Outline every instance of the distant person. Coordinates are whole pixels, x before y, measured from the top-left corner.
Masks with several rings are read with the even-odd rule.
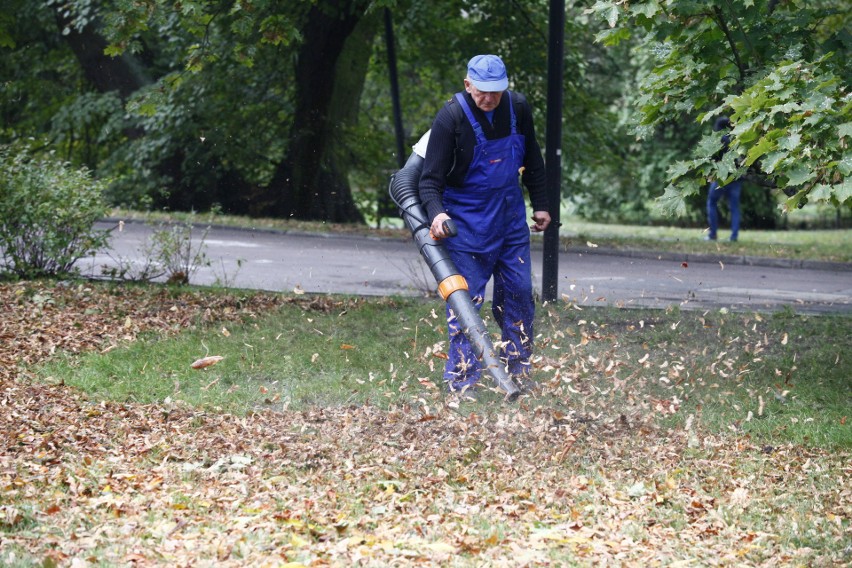
[[[717,236],[719,220],[718,203],[723,196],[727,199],[730,211],[731,232],[730,241],[737,241],[740,223],[740,200],[742,185],[742,179],[736,179],[727,185],[720,187],[718,181],[713,181],[709,188],[707,203],[707,214],[709,226],[709,233],[705,236],[705,240],[712,241],[717,240]],[[725,116],[721,116],[715,120],[713,129],[717,132],[731,129],[731,124],[729,118]],[[723,155],[728,149],[730,141],[730,134],[726,133],[722,137],[723,146],[719,156]]]
[[[544,161],[536,138],[531,106],[521,94],[508,90],[508,78],[504,62],[497,55],[477,55],[469,61],[463,91],[456,94],[438,112],[432,126],[419,185],[419,195],[430,220],[433,236],[447,237],[442,224],[452,217],[459,234],[444,241],[453,263],[467,282],[470,295],[477,307],[481,306],[488,281],[494,277],[492,312],[501,329],[508,372],[523,387],[530,388],[530,359],[533,346],[534,307],[530,252],[530,231],[543,232],[551,221],[547,202]],[[465,391],[475,386],[480,376],[480,364],[469,341],[448,309],[449,348],[444,377],[450,391]],[[528,190],[533,211],[529,227],[521,180]]]

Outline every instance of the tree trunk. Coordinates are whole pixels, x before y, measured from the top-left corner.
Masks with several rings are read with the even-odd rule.
[[[315,6],[310,11],[305,25],[302,29],[304,41],[299,50],[295,71],[295,112],[287,157],[278,167],[266,195],[256,205],[264,208],[268,203],[272,212],[280,216],[336,222],[363,222],[363,217],[355,205],[348,179],[349,164],[342,143],[344,130],[355,122],[374,37],[378,29],[379,18],[375,14],[365,17],[362,7],[368,3],[363,1],[337,1],[338,9],[333,11]]]
[[[126,101],[133,93],[152,82],[130,54],[126,54],[116,57],[109,56],[104,53],[107,43],[91,23],[82,30],[75,29],[68,17],[63,16],[63,7],[57,3],[54,11],[59,30],[68,29],[69,33],[63,36],[79,62],[87,80],[101,93],[117,91],[122,100]]]
[[[60,4],[56,4],[54,10],[57,26],[79,63],[87,80],[99,93],[107,93],[117,91],[122,101],[126,102],[133,93],[153,82],[133,56],[127,53],[117,57],[108,56],[104,52],[108,42],[97,32],[95,23],[90,23],[80,31],[72,24],[71,17]],[[144,136],[144,129],[136,126],[127,126],[122,130],[127,139],[136,139]],[[64,28],[69,30],[68,34],[63,33]]]

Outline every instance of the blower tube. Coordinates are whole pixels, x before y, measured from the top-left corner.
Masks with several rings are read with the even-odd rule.
[[[411,232],[421,255],[438,283],[438,292],[446,302],[469,341],[484,370],[491,376],[498,387],[505,391],[507,400],[513,401],[521,394],[520,389],[509,376],[504,365],[496,354],[486,327],[470,297],[466,280],[457,270],[444,246],[430,235],[430,223],[419,199],[419,182],[424,159],[414,151],[403,168],[391,176],[389,191],[391,197],[399,209],[400,215]],[[455,225],[449,220],[445,226],[448,233],[455,234]]]

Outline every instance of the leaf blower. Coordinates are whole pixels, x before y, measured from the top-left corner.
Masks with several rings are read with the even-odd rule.
[[[406,225],[412,233],[415,243],[438,284],[437,290],[455,316],[459,325],[469,340],[484,370],[491,376],[498,387],[505,391],[507,400],[514,401],[522,392],[510,377],[496,353],[486,327],[470,297],[466,280],[457,270],[447,251],[440,241],[430,234],[431,223],[420,201],[418,188],[425,155],[425,142],[428,138],[428,131],[414,149],[403,168],[391,176],[389,193]],[[445,222],[444,229],[450,235],[457,234],[451,218]]]

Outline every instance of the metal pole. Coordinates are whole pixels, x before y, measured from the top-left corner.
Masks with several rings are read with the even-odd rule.
[[[400,169],[404,167],[407,157],[404,150],[404,139],[397,71],[394,34],[393,32],[392,15],[389,8],[384,8],[384,14],[385,34],[389,73],[390,77],[391,95],[393,107],[393,113],[396,135],[397,157],[398,166]]]
[[[563,87],[565,0],[551,0],[549,15],[547,112],[546,119],[546,146],[545,155],[548,199],[550,204],[551,224],[545,232],[543,240],[544,248],[542,281],[543,281],[542,300],[547,301],[555,301],[558,296],[558,262],[561,194],[562,116]]]

